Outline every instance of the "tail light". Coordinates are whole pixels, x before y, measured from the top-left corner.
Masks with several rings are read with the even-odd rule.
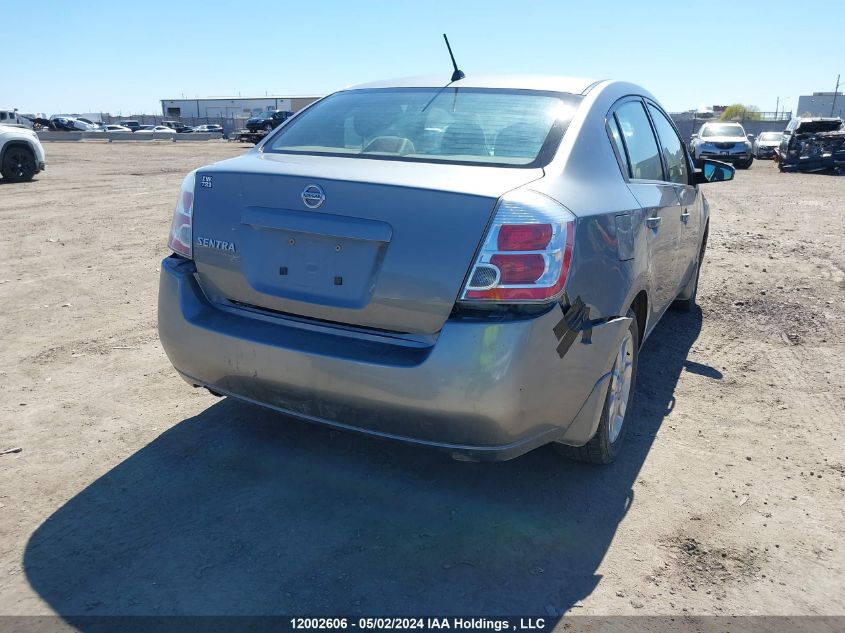
[[[541,303],[556,299],[563,291],[570,267],[576,218],[561,205],[544,195],[531,191],[520,191],[505,196],[498,203],[493,221],[461,294],[462,301],[489,301],[503,303]]]
[[[195,179],[195,172],[190,172],[183,181],[173,217],[167,246],[175,253],[192,259],[192,220]]]

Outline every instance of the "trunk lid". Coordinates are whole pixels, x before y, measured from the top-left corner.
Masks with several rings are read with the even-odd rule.
[[[252,153],[198,170],[193,219],[194,253],[199,282],[211,301],[248,306],[350,325],[407,333],[437,333],[449,315],[500,195],[543,176],[542,169],[486,167],[324,157]],[[312,195],[318,186],[326,196],[318,208],[309,208],[302,197],[307,188]],[[307,200],[315,205],[319,194]]]

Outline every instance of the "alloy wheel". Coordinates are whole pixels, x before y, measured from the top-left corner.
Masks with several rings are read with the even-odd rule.
[[[622,430],[630,397],[633,372],[634,348],[633,336],[629,330],[620,344],[611,377],[608,398],[608,438],[610,443],[615,442]]]

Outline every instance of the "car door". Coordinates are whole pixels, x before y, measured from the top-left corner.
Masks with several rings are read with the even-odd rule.
[[[651,283],[650,304],[653,317],[659,317],[675,297],[677,292],[676,254],[680,237],[680,204],[674,185],[666,181],[662,157],[653,128],[643,101],[638,97],[630,97],[616,103],[607,120],[620,157],[627,172],[629,188],[641,206],[645,215],[645,221]]]
[[[694,272],[698,254],[701,227],[702,205],[700,194],[693,181],[689,158],[683,143],[675,127],[667,115],[655,104],[648,102],[648,110],[654,126],[663,158],[666,180],[672,184],[678,197],[679,208],[674,210],[680,222],[678,247],[675,256],[676,294],[681,290]]]

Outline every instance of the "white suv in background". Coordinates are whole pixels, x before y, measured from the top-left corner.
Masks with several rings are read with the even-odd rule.
[[[0,173],[5,182],[19,182],[30,181],[36,174],[45,169],[45,156],[43,148],[35,132],[24,127],[5,125],[0,125]]]
[[[731,163],[740,169],[746,169],[750,167],[754,159],[752,142],[741,124],[734,122],[707,122],[702,126],[697,134],[693,135],[689,149],[698,168],[701,164],[702,159],[714,159],[725,162]]]

